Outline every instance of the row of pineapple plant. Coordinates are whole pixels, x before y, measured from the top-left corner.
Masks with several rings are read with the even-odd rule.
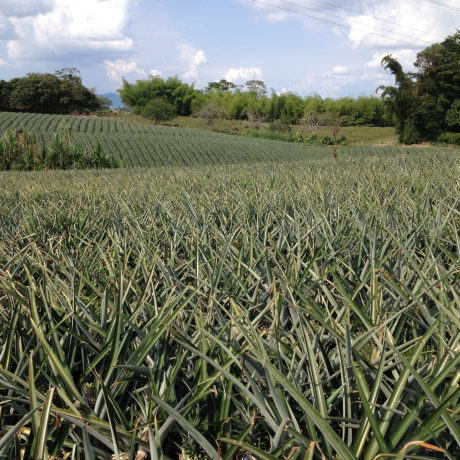
[[[382,152],[378,157],[334,158],[281,164],[260,164],[191,169],[100,171],[50,171],[32,175],[0,173],[0,456],[7,459],[243,459],[395,459],[458,458],[460,454],[460,350],[459,171],[457,155],[451,152]]]

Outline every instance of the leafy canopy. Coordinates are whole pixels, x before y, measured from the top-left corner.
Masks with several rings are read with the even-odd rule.
[[[136,83],[130,83],[123,77],[123,87],[116,91],[121,95],[123,103],[131,108],[137,114],[141,114],[144,109],[150,101],[156,98],[162,98],[169,102],[174,108],[177,114],[183,116],[188,116],[192,113],[191,106],[193,100],[200,92],[194,88],[194,84],[190,85],[182,82],[177,75],[165,80],[158,76],[151,76],[145,80],[137,80]]]
[[[66,68],[55,72],[54,74],[48,73],[29,73],[25,77],[15,78],[9,81],[0,80],[0,110],[6,110],[15,109],[27,111],[38,111],[56,113],[73,111],[71,110],[86,108],[91,110],[99,108],[99,103],[95,94],[95,89],[89,89],[84,86],[78,70],[74,68]]]
[[[174,119],[177,115],[175,109],[171,103],[164,99],[159,97],[154,99],[147,103],[142,112],[143,116],[152,120],[155,120],[155,124]]]
[[[383,91],[382,96],[388,109],[394,116],[396,120],[396,128],[402,142],[409,144],[438,138],[441,132],[445,131],[450,127],[455,126],[460,130],[460,124],[455,122],[458,111],[458,105],[454,105],[460,98],[460,32],[446,38],[442,43],[432,45],[419,53],[414,64],[418,71],[414,73],[404,71],[397,59],[390,55],[383,58],[382,63],[383,67],[395,76],[395,86],[379,87]]]

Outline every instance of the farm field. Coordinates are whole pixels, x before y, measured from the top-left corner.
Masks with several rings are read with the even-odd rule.
[[[0,132],[4,133],[8,129],[26,129],[35,133],[38,141],[48,143],[61,124],[69,125],[72,138],[77,142],[92,146],[99,140],[104,153],[114,155],[126,162],[127,166],[134,167],[167,166],[185,166],[215,164],[230,164],[244,162],[257,162],[294,160],[302,158],[306,155],[323,155],[323,148],[306,149],[306,146],[254,139],[240,138],[233,136],[226,136],[199,130],[173,128],[111,120],[70,116],[14,113],[0,112]]]
[[[314,150],[314,155],[248,163],[84,171],[54,171],[34,173],[0,173],[0,454],[6,458],[156,459],[229,460],[251,453],[258,459],[327,459],[342,460],[460,458],[460,363],[459,152],[446,149],[348,148],[334,161],[329,149]],[[83,137],[84,119],[72,130]],[[109,121],[96,125],[108,130],[115,126]]]
[[[201,130],[172,128],[115,120],[57,115],[31,114],[0,112],[0,132],[13,129],[19,130],[24,128],[35,133],[38,141],[48,143],[61,124],[69,125],[72,137],[77,142],[92,146],[99,140],[105,153],[115,155],[131,167],[180,166],[215,164],[231,164],[244,162],[293,161],[306,157],[322,157],[326,151],[322,148],[283,142],[277,142],[233,136],[228,136]]]

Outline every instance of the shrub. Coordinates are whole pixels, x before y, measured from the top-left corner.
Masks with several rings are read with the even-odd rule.
[[[356,118],[353,116],[349,115],[345,115],[340,118],[342,126],[354,126],[356,123]]]
[[[292,129],[291,125],[284,122],[280,119],[278,119],[271,123],[270,122],[269,128],[268,128],[270,132],[279,133],[290,133]]]
[[[453,145],[460,146],[460,133],[451,133],[447,132],[442,134],[441,135],[438,139],[438,143],[439,142],[443,144],[448,144]]]

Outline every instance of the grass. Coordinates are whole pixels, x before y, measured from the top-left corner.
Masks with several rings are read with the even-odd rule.
[[[388,145],[393,145],[397,143],[398,138],[393,127],[382,128],[376,127],[343,127],[339,133],[339,137],[344,134],[348,141],[354,145],[363,146],[373,146],[381,144]],[[178,117],[170,122],[164,123],[164,126],[172,127],[177,126],[188,129],[208,130],[201,120],[191,117]],[[218,120],[212,129],[216,132],[222,133],[236,127],[240,129],[240,133],[244,133],[250,129],[241,126],[241,121],[233,120]],[[128,114],[114,117],[115,118],[138,123],[153,123],[140,116]],[[312,133],[306,127],[302,126],[293,126],[292,133],[298,132],[307,137]],[[331,133],[327,130],[322,130],[318,133],[320,137],[331,136]],[[268,132],[268,123],[260,130],[263,132]]]
[[[367,149],[345,150],[336,162],[325,148],[322,155],[291,161],[232,165],[96,171],[61,171],[30,173],[0,173],[0,454],[5,458],[166,459],[234,459],[250,452],[260,460],[294,459],[460,458],[460,376],[459,207],[459,156],[454,150]]]

